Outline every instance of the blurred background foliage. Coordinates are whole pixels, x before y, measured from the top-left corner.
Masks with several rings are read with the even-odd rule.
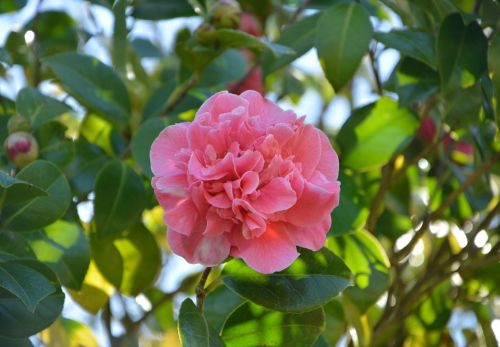
[[[0,159],[0,346],[261,346],[496,346],[500,345],[499,117],[500,107],[500,3],[496,0],[240,0],[242,19],[233,2],[209,0],[71,0],[1,0],[0,5],[0,141],[5,144]],[[209,275],[204,314],[191,301],[202,270],[169,253],[162,216],[150,186],[149,147],[164,126],[192,119],[197,108],[210,95],[225,88],[238,93],[247,88],[257,89],[286,108],[292,108],[328,133],[341,159],[341,204],[334,212],[326,247],[317,253],[301,250],[302,256],[284,273],[264,276],[254,272],[235,259]],[[243,15],[252,23],[244,27]]]

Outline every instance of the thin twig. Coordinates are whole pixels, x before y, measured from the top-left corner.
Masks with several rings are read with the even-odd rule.
[[[377,65],[376,66],[376,61],[375,54],[373,50],[369,50],[369,53],[370,63],[374,77],[378,94],[381,96],[383,95],[383,86],[380,77]]]
[[[384,196],[386,192],[390,185],[394,164],[394,158],[382,168],[382,176],[380,182],[379,188],[375,196],[372,201],[370,209],[366,224],[366,229],[373,234],[375,231],[375,226]]]
[[[290,19],[288,22],[288,24],[292,24],[293,23],[298,19],[301,14],[305,9],[311,0],[303,0],[302,2],[297,8],[290,18]]]
[[[206,296],[205,285],[209,275],[212,269],[212,267],[207,267],[203,272],[201,276],[200,280],[196,288],[196,297],[197,307],[200,312],[203,312],[205,296]]]
[[[173,110],[174,110],[177,105],[185,98],[188,93],[198,82],[198,74],[194,73],[189,80],[182,85],[180,89],[174,91],[168,100],[167,104],[161,114],[165,116]]]

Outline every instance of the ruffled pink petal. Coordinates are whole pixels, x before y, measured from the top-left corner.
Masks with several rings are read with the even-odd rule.
[[[217,213],[215,209],[211,208],[208,212],[206,216],[207,221],[207,225],[205,230],[203,234],[209,236],[215,236],[221,234],[225,232],[230,232],[234,224],[231,220],[221,218]]]
[[[316,170],[320,171],[328,180],[333,181],[337,180],[339,171],[339,161],[338,157],[336,153],[333,149],[331,144],[327,136],[323,132],[316,130],[319,136],[321,143],[321,157],[316,167]]]
[[[159,193],[164,194],[168,194],[179,197],[186,197],[188,185],[186,175],[184,171],[178,170],[172,170],[163,176],[154,177],[153,182],[154,180],[153,186]]]
[[[187,148],[188,146],[186,134],[190,123],[179,123],[174,125],[170,126],[163,130],[153,143],[151,148],[150,155],[151,169],[155,176],[159,176],[167,174],[176,164],[175,155],[183,148]]]
[[[325,219],[321,222],[313,226],[307,227],[301,227],[290,224],[287,224],[287,228],[289,237],[292,242],[298,246],[312,250],[316,251],[322,248],[326,240],[326,236],[330,228],[331,224],[331,216],[327,215]]]
[[[231,246],[225,234],[214,236],[206,236],[201,233],[194,233],[188,236],[179,233],[172,229],[168,229],[168,238],[169,244],[173,252],[185,258],[190,263],[200,263],[206,266],[214,266],[220,264],[228,257]]]
[[[262,213],[271,214],[277,212],[286,210],[292,207],[297,201],[297,197],[295,192],[292,188],[289,181],[286,178],[278,177],[272,180],[265,186],[259,190],[260,196],[252,202],[252,206]]]
[[[198,221],[198,212],[195,206],[189,197],[179,202],[175,207],[174,207],[165,211],[164,218],[166,224],[170,227],[185,235],[190,235],[193,231]]]
[[[299,255],[293,242],[290,240],[286,231],[280,223],[268,224],[266,231],[260,237],[252,239],[246,239],[236,234],[234,242],[235,247],[231,250],[232,255],[240,257],[251,267],[255,270],[262,273],[267,274],[283,270],[289,266]]]
[[[296,134],[293,140],[289,142],[285,148],[286,151],[294,156],[293,161],[301,166],[303,177],[309,179],[316,169],[320,160],[322,153],[322,146],[318,131],[311,125],[307,125],[302,128],[300,132]]]
[[[339,196],[340,186],[339,182],[328,183],[321,186],[309,182],[305,182],[304,187],[301,195],[294,206],[286,212],[286,220],[289,222],[298,226],[314,226],[324,219],[325,216],[330,214],[333,208],[337,206],[339,201]]]
[[[241,178],[240,183],[240,187],[242,191],[243,194],[248,195],[254,192],[257,188],[259,184],[259,174],[253,171],[246,171]]]
[[[234,109],[241,106],[248,108],[248,101],[234,94],[231,94],[226,91],[221,92],[217,93],[205,101],[196,114],[195,121],[197,120],[198,116],[207,113],[211,113],[211,122],[217,122],[219,115],[230,112]]]
[[[232,205],[232,201],[230,200],[225,192],[223,192],[208,198],[207,201],[213,206],[217,208],[230,208]]]

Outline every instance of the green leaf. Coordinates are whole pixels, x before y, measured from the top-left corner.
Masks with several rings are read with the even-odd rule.
[[[130,110],[131,106],[127,90],[123,82],[115,71],[110,67],[104,64],[94,57],[75,53],[61,53],[43,60],[52,70],[61,82],[67,87],[67,91],[85,106],[92,110],[96,111],[100,116],[115,124],[119,125],[127,122],[130,115]]]
[[[50,10],[46,11],[38,12],[34,18],[30,22],[25,25],[26,29],[32,30],[36,33],[35,40],[37,52],[40,58],[67,51],[77,51],[79,39],[78,34],[78,29],[74,19],[67,12]]]
[[[320,61],[327,78],[337,92],[352,78],[368,48],[368,45],[373,35],[373,28],[367,12],[362,6],[352,2],[351,4],[343,3],[335,5],[323,12],[317,24],[315,43]]]
[[[465,89],[459,88],[454,89],[445,95],[444,113],[446,122],[452,129],[465,128],[473,124],[477,124],[480,120],[481,98],[482,91],[479,84],[474,85]]]
[[[107,235],[116,235],[128,228],[138,221],[146,204],[146,193],[144,185],[140,177],[125,163],[116,160],[109,163],[101,169],[97,177],[95,189],[94,211],[94,217],[97,233],[102,236]]]
[[[140,58],[161,58],[163,55],[160,49],[155,45],[148,39],[144,38],[135,38],[131,41],[131,45],[134,50]]]
[[[151,146],[154,140],[166,126],[170,124],[170,120],[167,118],[161,118],[157,117],[148,120],[140,126],[133,138],[131,143],[132,155],[134,159],[148,178],[152,178],[153,176],[150,163],[150,152]]]
[[[76,290],[80,289],[89,265],[90,257],[89,245],[87,239],[80,226],[76,224],[60,220],[48,226],[42,231],[36,232],[29,236],[31,247],[36,255],[37,259],[43,262],[53,270],[63,285]]]
[[[75,195],[82,196],[88,193],[94,189],[96,179],[97,175],[101,169],[111,158],[98,146],[87,141],[83,137],[79,137],[74,143],[75,149],[75,156],[66,170],[70,184]]]
[[[376,303],[379,298],[387,289],[389,285],[389,278],[388,269],[390,264],[386,254],[383,248],[375,237],[366,231],[362,230],[352,234],[328,238],[328,248],[341,258],[342,258],[353,273],[355,286],[347,288],[344,292],[344,295],[350,298],[353,304],[363,313],[372,305]]]
[[[152,285],[159,271],[161,264],[161,257],[159,249],[154,237],[145,227],[139,225],[132,228],[122,236],[114,238],[106,238],[92,237],[91,241],[93,257],[97,266],[105,278],[123,293],[127,295],[135,296],[144,289]]]
[[[233,260],[224,267],[223,276],[224,284],[241,296],[259,305],[280,311],[291,312],[302,312],[311,310],[323,305],[337,295],[350,284],[350,271],[341,259],[324,247],[321,251],[314,252],[301,248],[301,256],[286,270],[270,275],[263,275],[246,266],[241,260]]]
[[[215,89],[226,88],[227,84],[231,82],[237,81],[245,77],[247,68],[246,67],[247,63],[243,55],[238,51],[234,49],[229,49],[220,56],[214,59],[202,72],[198,86],[201,88],[205,87]]]
[[[28,0],[3,0],[0,4],[0,14],[3,13],[11,12],[20,10],[20,9],[26,5],[27,1]]]
[[[350,175],[341,170],[339,180],[342,184],[342,188],[340,192],[340,200],[342,203],[333,211],[332,218],[333,222],[330,231],[332,235],[336,236],[357,231],[363,227],[369,214],[369,210],[365,196],[365,192],[360,186],[354,175]]]
[[[11,338],[17,338],[28,337],[41,331],[50,325],[60,314],[63,307],[64,299],[64,295],[59,286],[56,277],[46,266],[39,262],[28,260],[16,260],[20,263],[27,264],[50,282],[56,289],[53,293],[43,298],[37,305],[33,313],[28,310],[21,300],[9,292],[0,288],[0,336]]]
[[[245,303],[243,299],[225,286],[220,286],[212,292],[210,292],[205,301],[204,310],[208,323],[215,331],[219,333],[221,332],[228,317],[239,307]]]
[[[12,232],[8,230],[2,230],[0,233],[0,261],[19,258],[27,258],[36,259],[35,255],[32,250],[27,240],[19,233]]]
[[[449,15],[443,22],[438,33],[437,50],[438,64],[441,81],[441,86],[444,91],[459,86],[468,86],[472,84],[486,72],[487,66],[487,40],[481,28],[476,21],[472,21],[469,25],[465,25],[460,14],[457,13]]]
[[[0,262],[0,287],[10,292],[20,299],[29,311],[33,314],[39,302],[54,292],[56,289],[52,283],[47,278],[31,267],[34,261],[32,260],[9,260]]]
[[[49,161],[55,164],[62,169],[66,167],[73,159],[75,152],[74,144],[73,140],[66,138],[65,134],[67,129],[65,125],[57,121],[53,121],[44,124],[35,132],[35,136],[38,141],[40,157]]]
[[[299,21],[286,27],[281,31],[279,39],[274,42],[277,44],[288,47],[294,51],[294,53],[276,57],[269,53],[264,54],[264,64],[263,62],[264,72],[266,75],[278,69],[287,65],[310,50],[314,46],[314,42],[316,35],[316,24],[321,14],[316,14],[314,15],[305,17]]]
[[[0,194],[3,189],[7,189],[11,192],[9,201],[10,203],[27,201],[34,198],[38,196],[42,196],[47,195],[46,191],[40,188],[29,182],[22,180],[17,177],[13,177],[2,171],[0,171]]]
[[[383,44],[388,48],[392,48],[397,50],[402,54],[406,55],[422,62],[434,69],[436,68],[436,62],[435,43],[433,37],[424,32],[410,29],[405,29],[403,30],[396,30],[386,33],[375,33],[375,39]]]
[[[410,139],[419,125],[417,118],[412,112],[404,108],[399,108],[397,102],[388,97],[382,97],[375,103],[358,110],[352,114],[343,126],[337,138],[339,144],[341,149],[341,156],[344,167],[359,171],[364,171],[376,169],[387,163],[400,147]]]
[[[489,70],[492,75],[492,81],[495,88],[495,93],[497,102],[496,103],[496,110],[497,118],[500,117],[500,101],[499,103],[500,97],[500,34],[497,34],[492,37],[489,50],[488,51],[488,64]]]
[[[209,347],[209,329],[206,320],[191,300],[189,298],[184,300],[181,306],[179,316],[179,333],[183,347]]]
[[[190,4],[185,0],[171,0],[167,1],[161,0],[142,0],[134,6],[132,14],[133,17],[141,19],[154,20],[167,19],[181,17],[194,16],[196,14]]]
[[[13,193],[12,190],[7,191],[6,204],[2,212],[1,221],[4,227],[14,231],[21,231],[36,230],[52,223],[64,215],[71,201],[71,192],[67,180],[61,171],[53,164],[47,161],[39,160],[28,165],[19,172],[16,177],[31,183],[45,190],[48,195],[37,197],[30,201],[25,203],[21,202],[9,203]]]
[[[33,345],[29,339],[30,338],[27,338],[13,339],[0,336],[0,345],[2,346],[15,347],[33,347]]]
[[[127,53],[127,35],[126,18],[126,14],[127,0],[119,0],[115,2],[112,8],[113,16],[114,14],[113,39],[112,56],[113,64],[119,72],[125,72]]]
[[[19,91],[16,100],[16,108],[21,115],[30,121],[32,128],[35,130],[45,123],[60,116],[65,113],[71,111],[71,108],[65,104],[57,100],[40,93],[37,89],[30,87],[25,87]]]
[[[226,48],[245,48],[256,51],[268,51],[277,56],[288,54],[293,54],[292,50],[284,46],[277,44],[270,44],[256,37],[246,33],[242,31],[229,29],[218,29],[215,33],[215,37],[216,37],[221,47]]]
[[[222,338],[228,347],[250,346],[274,346],[278,347],[289,346],[312,346],[324,329],[324,312],[321,308],[303,313],[286,313],[269,310],[254,304],[246,303],[235,311],[228,319],[222,333]]]
[[[451,285],[449,281],[446,281],[438,286],[419,306],[416,314],[421,324],[425,327],[426,331],[437,330],[443,330],[446,326],[450,318],[454,302],[450,299],[450,293]]]

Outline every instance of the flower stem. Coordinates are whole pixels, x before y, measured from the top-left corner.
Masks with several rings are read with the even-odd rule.
[[[209,275],[212,269],[212,267],[207,267],[203,272],[201,276],[200,280],[196,288],[196,294],[197,308],[201,311],[199,312],[203,312],[204,301],[206,296],[205,285]]]

